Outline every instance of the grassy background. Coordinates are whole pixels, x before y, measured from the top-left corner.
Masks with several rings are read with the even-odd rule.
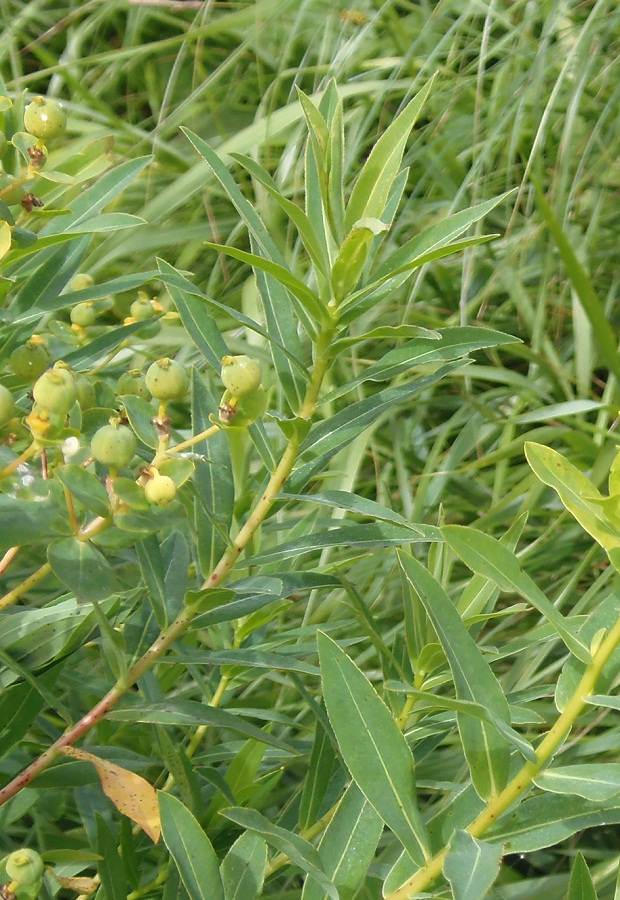
[[[151,267],[157,255],[192,273],[195,282],[232,308],[255,311],[246,268],[204,249],[204,240],[245,244],[235,213],[179,129],[186,125],[226,154],[237,151],[255,155],[292,199],[300,190],[303,139],[296,86],[313,95],[333,76],[347,99],[348,169],[352,178],[372,143],[411,94],[437,71],[435,87],[404,158],[410,170],[402,213],[389,239],[396,246],[443,215],[515,188],[479,229],[502,237],[428,267],[371,314],[380,324],[484,324],[520,337],[523,343],[479,358],[462,376],[434,385],[413,407],[387,415],[331,463],[329,488],[353,490],[401,511],[414,521],[473,523],[499,536],[525,511],[530,513],[520,552],[528,572],[564,611],[589,612],[612,589],[601,552],[532,476],[521,449],[529,437],[553,446],[601,481],[613,456],[618,396],[583,304],[578,267],[563,260],[532,185],[539,185],[612,326],[618,326],[618,240],[620,172],[620,10],[615,0],[480,2],[466,0],[361,2],[353,8],[327,0],[181,3],[171,6],[113,0],[1,2],[0,71],[10,92],[47,92],[65,101],[70,117],[67,147],[56,149],[58,169],[65,154],[98,141],[105,159],[154,154],[146,175],[123,196],[122,209],[142,215],[148,224],[127,236],[100,238],[90,248],[86,268],[101,279]],[[360,642],[355,660],[370,671],[377,661],[366,633],[369,629],[397,646],[402,630],[401,588],[390,553],[353,559],[346,551],[333,551],[311,561],[315,568],[339,563],[372,612],[372,627],[356,616],[351,596],[340,590],[294,605],[264,635],[265,646],[303,645],[307,630],[324,623]],[[612,897],[618,846],[615,830],[602,828],[511,863],[514,884],[499,887],[497,897],[564,897],[569,860],[577,843],[592,865],[601,898]],[[501,649],[504,687],[515,700],[539,697],[538,713],[552,715],[557,662],[531,631],[533,617],[519,613],[499,619],[484,641]],[[234,702],[274,710],[302,729],[308,714],[303,699],[289,684],[266,678],[254,681]],[[574,759],[614,759],[620,736],[613,712],[586,721]],[[295,236],[257,188],[257,206],[287,258],[305,274]],[[454,762],[447,747],[438,756],[429,738],[428,756],[420,759],[419,779],[433,785],[451,777]],[[366,342],[338,364],[331,377],[335,385],[386,351],[387,344]],[[457,597],[466,573],[437,550],[430,566]],[[289,770],[272,802],[285,806],[304,768]],[[233,350],[246,339],[230,319],[218,322]],[[299,513],[299,530],[315,528],[312,512]],[[162,343],[187,340],[178,330],[163,333]],[[205,751],[204,766],[218,761],[216,744]],[[279,884],[279,896],[297,896],[294,885]],[[279,540],[275,522],[269,539]]]

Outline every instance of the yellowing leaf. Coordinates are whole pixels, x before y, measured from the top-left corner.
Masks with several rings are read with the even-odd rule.
[[[161,828],[156,793],[153,787],[142,777],[115,764],[97,757],[83,750],[71,747],[65,747],[62,752],[76,759],[92,763],[96,769],[101,781],[103,791],[114,804],[120,812],[134,821],[156,843],[160,837]]]
[[[54,879],[63,887],[80,894],[92,894],[99,889],[100,885],[98,879],[85,877],[64,877],[52,872]]]
[[[0,223],[0,259],[4,257],[9,252],[11,245],[11,230],[9,225],[5,220]]]

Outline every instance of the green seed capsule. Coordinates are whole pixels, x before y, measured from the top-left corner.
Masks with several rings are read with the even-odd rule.
[[[167,505],[176,495],[176,487],[174,481],[168,476],[158,474],[147,481],[144,488],[146,497],[151,504],[162,506]]]
[[[35,381],[48,367],[50,363],[50,355],[39,337],[34,336],[23,345],[14,349],[9,358],[9,365],[14,374],[31,382]]]
[[[153,363],[147,371],[145,378],[147,387],[153,397],[162,401],[182,398],[188,390],[188,377],[182,365],[175,360],[167,358],[163,358]]]
[[[77,397],[77,401],[82,411],[93,408],[96,404],[96,393],[94,385],[88,377],[80,374],[75,380],[75,384]]]
[[[97,315],[95,310],[91,301],[85,301],[77,304],[70,310],[70,317],[72,324],[82,327],[87,327],[92,325],[95,323]]]
[[[67,370],[53,368],[43,373],[35,383],[33,389],[33,398],[38,405],[55,413],[66,415],[75,402],[77,394],[74,379]]]
[[[7,875],[11,880],[19,885],[33,885],[42,878],[44,871],[44,864],[40,855],[35,851],[27,848],[23,848],[10,854],[5,863],[5,867]]]
[[[115,390],[116,396],[129,395],[134,395],[149,400],[151,396],[144,377],[139,370],[135,369],[123,373],[119,378],[116,384]]]
[[[111,423],[98,429],[91,440],[91,452],[96,460],[108,466],[119,468],[129,465],[137,449],[137,440],[132,430],[125,425],[115,425]]]
[[[94,279],[90,274],[84,273],[76,273],[71,279],[68,286],[71,291],[80,291],[92,286],[94,283]]]
[[[251,393],[257,389],[261,383],[262,377],[261,364],[256,360],[244,355],[239,356],[223,356],[222,361],[221,378],[225,386],[233,396],[240,397]]]
[[[61,104],[53,99],[37,95],[26,108],[24,112],[24,129],[37,138],[44,140],[61,136],[66,129],[67,117],[66,112]]]
[[[230,392],[226,390],[219,407],[219,418],[221,423],[230,427],[246,427],[261,417],[265,413],[267,402],[267,395],[264,386],[260,386],[250,394],[237,398],[230,396]]]
[[[4,386],[0,384],[0,427],[1,427],[8,423],[13,417],[15,413],[15,403],[11,392]]]

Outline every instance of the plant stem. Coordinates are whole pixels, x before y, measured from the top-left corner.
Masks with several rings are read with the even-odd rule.
[[[20,547],[18,546],[14,546],[6,550],[4,555],[0,561],[0,574],[5,571],[11,562],[15,557],[19,551]]]
[[[530,787],[533,779],[550,760],[572,728],[578,716],[586,705],[586,699],[592,692],[603,667],[620,641],[620,618],[608,633],[593,656],[591,663],[587,666],[577,687],[561,714],[536,749],[536,761],[528,761],[498,795],[489,801],[483,810],[464,830],[476,838],[481,835],[498,820],[501,815]],[[385,900],[407,900],[409,895],[422,891],[440,876],[448,849],[444,848],[406,882],[395,891],[385,896]]]
[[[51,572],[51,567],[49,563],[45,563],[13,589],[3,596],[0,600],[0,610],[13,603],[20,597],[45,577]]]
[[[212,424],[209,428],[187,440],[183,441],[167,450],[167,455],[181,451],[201,441],[208,439],[213,434],[221,430],[220,425]]]
[[[16,794],[57,758],[63,748],[72,744],[95,724],[100,721],[139,678],[155,664],[177,637],[185,632],[200,609],[198,605],[187,605],[128,671],[122,680],[118,682],[75,724],[38,757],[0,790],[0,806]],[[228,574],[251,538],[268,513],[276,494],[280,491],[294,464],[299,445],[299,437],[295,434],[291,438],[261,497],[250,514],[246,522],[204,583],[203,588],[217,587]],[[320,334],[316,347],[315,363],[299,415],[305,418],[310,418],[315,409],[320,387],[331,360],[329,347],[333,336],[333,327]],[[45,573],[37,575],[39,581],[51,568],[46,563],[30,579],[45,569]],[[24,582],[19,587],[21,594],[27,589]],[[102,525],[108,520],[94,520]]]

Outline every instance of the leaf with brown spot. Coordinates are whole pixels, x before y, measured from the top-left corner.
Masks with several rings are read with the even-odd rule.
[[[159,840],[161,829],[156,793],[153,787],[142,777],[109,761],[99,758],[83,750],[72,747],[64,747],[63,752],[67,755],[79,760],[93,763],[100,778],[103,791],[122,814],[133,820],[155,843]]]

